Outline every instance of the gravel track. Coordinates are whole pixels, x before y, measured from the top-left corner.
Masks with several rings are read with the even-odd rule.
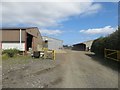
[[[2,77],[3,83],[3,88],[118,88],[118,77],[117,64],[112,65],[108,65],[112,63],[104,64],[100,62],[104,62],[104,60],[100,60],[100,59],[95,57],[94,54],[89,52],[75,51],[68,50],[67,53],[60,53],[56,55],[56,60],[35,60],[33,59],[29,60],[29,62],[25,64],[21,64],[17,65],[17,64],[10,65],[6,62],[8,61],[3,61],[3,79]]]

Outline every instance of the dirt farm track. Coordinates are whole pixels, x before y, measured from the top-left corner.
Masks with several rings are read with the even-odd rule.
[[[22,63],[16,64],[16,60],[3,60],[2,64],[3,74],[2,80],[3,86],[3,88],[118,88],[118,76],[117,63],[113,61],[108,62],[107,60],[102,60],[94,56],[94,54],[90,52],[86,52],[78,51],[67,50],[66,53],[60,53],[56,54],[56,60],[47,60],[35,59],[29,58],[23,65]],[[21,62],[23,61],[22,59]],[[14,61],[14,65],[13,63]]]

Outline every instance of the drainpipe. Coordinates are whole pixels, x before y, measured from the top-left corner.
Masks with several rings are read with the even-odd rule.
[[[21,39],[22,35],[21,32],[21,28],[20,31],[20,50],[21,48],[21,41],[22,43]]]

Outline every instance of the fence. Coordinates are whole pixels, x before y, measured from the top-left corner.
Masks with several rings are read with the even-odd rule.
[[[120,51],[119,50],[115,50],[107,49],[105,47],[104,52],[105,58],[111,59],[116,61],[120,61]]]
[[[47,58],[50,59],[55,60],[55,50],[50,50],[47,48],[43,48],[44,57],[42,58],[47,59]]]

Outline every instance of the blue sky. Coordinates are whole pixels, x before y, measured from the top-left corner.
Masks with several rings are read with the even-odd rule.
[[[94,2],[90,3],[69,3],[71,4],[65,3],[60,4],[44,3],[37,3],[39,4],[33,3],[3,3],[2,6],[3,7],[2,12],[2,26],[4,27],[8,26],[9,27],[19,27],[34,26],[39,28],[43,36],[47,36],[52,37],[63,40],[65,45],[66,44],[71,45],[75,43],[83,42],[89,40],[95,39],[101,36],[105,36],[115,31],[117,27],[118,23],[118,3],[116,2]],[[15,8],[16,6],[16,10]]]
[[[118,3],[103,2],[99,3],[102,5],[102,8],[98,13],[94,14],[85,16],[76,16],[70,17],[70,19],[66,21],[62,22],[62,26],[61,27],[57,27],[49,28],[47,29],[59,29],[65,31],[65,32],[60,35],[54,36],[54,37],[64,40],[65,44],[70,44],[77,43],[89,40],[98,38],[98,37],[107,35],[110,33],[105,33],[104,35],[104,31],[101,35],[101,33],[99,34],[84,34],[79,32],[79,31],[84,29],[86,30],[92,28],[92,29],[97,28],[104,28],[106,26],[110,26],[114,28],[116,28],[118,24],[118,5],[117,5]],[[49,36],[53,37],[52,35]]]

